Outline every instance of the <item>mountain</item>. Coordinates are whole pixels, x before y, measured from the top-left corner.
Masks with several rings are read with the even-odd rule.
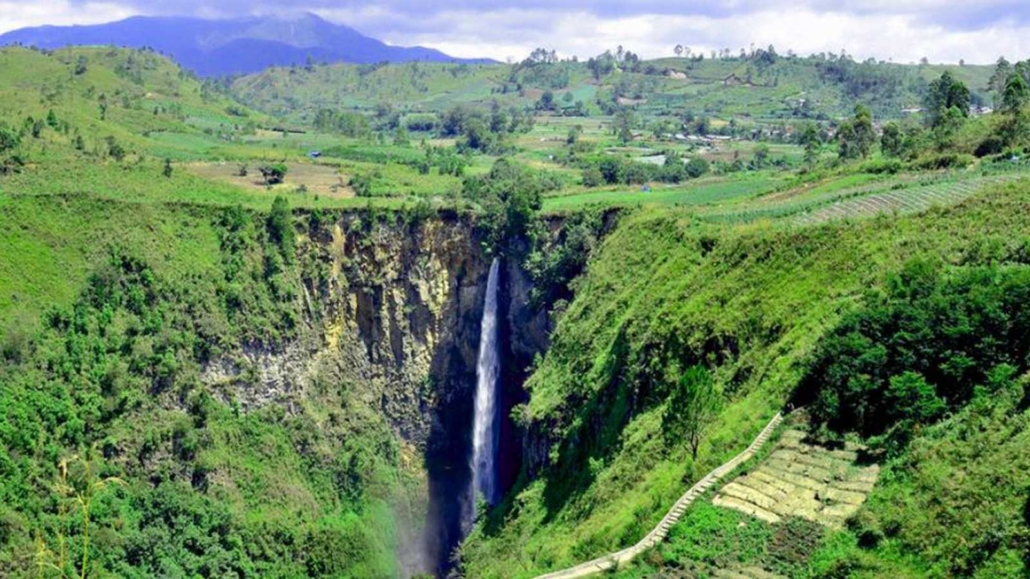
[[[456,59],[432,48],[392,46],[364,35],[350,27],[331,23],[313,14],[307,13],[296,17],[268,16],[215,20],[181,17],[134,17],[112,23],[84,26],[47,26],[20,29],[0,35],[0,45],[19,44],[51,49],[74,45],[116,45],[136,48],[149,47],[172,56],[184,66],[203,76],[250,73],[270,67],[304,63],[310,58],[317,61],[358,63],[427,61],[432,62],[491,62],[487,59]]]

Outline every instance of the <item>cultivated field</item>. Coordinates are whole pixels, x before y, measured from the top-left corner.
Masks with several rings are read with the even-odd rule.
[[[841,449],[832,449],[808,442],[804,431],[792,429],[782,435],[777,449],[756,468],[723,487],[712,500],[714,505],[739,510],[769,523],[778,523],[789,517],[796,517],[834,528],[841,528],[845,520],[858,510],[875,484],[879,473],[879,466],[874,464],[866,465],[859,462],[861,448],[850,443]]]
[[[335,166],[309,163],[288,163],[287,180],[283,183],[271,186],[265,183],[257,165],[253,164],[220,162],[222,163],[192,163],[184,166],[191,172],[201,177],[257,191],[269,191],[279,193],[287,193],[305,191],[311,194],[343,199],[355,197],[353,189],[349,186],[350,176],[343,173]]]

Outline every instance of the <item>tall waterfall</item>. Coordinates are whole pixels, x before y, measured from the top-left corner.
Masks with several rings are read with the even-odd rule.
[[[477,381],[474,402],[473,454],[470,464],[472,479],[469,496],[464,511],[466,532],[470,529],[475,517],[475,503],[480,495],[489,504],[495,504],[497,497],[497,478],[496,457],[499,437],[498,420],[499,416],[498,393],[499,357],[497,339],[497,320],[499,259],[495,258],[490,269],[483,313],[476,375]]]

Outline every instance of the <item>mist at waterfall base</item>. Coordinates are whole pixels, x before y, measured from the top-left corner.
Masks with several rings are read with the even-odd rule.
[[[491,265],[487,286],[481,326],[476,373],[476,386],[474,398],[473,450],[469,465],[471,472],[471,482],[462,513],[462,531],[467,535],[475,521],[477,499],[482,498],[489,506],[496,503],[498,491],[496,458],[499,439],[499,427],[498,381],[500,366],[498,335],[498,292],[500,268],[500,261],[496,257]]]

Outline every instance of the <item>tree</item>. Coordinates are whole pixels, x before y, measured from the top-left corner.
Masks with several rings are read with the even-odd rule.
[[[818,130],[815,124],[810,122],[805,125],[801,134],[801,143],[804,148],[804,163],[810,170],[818,160],[822,146],[822,142],[819,136]]]
[[[508,117],[498,101],[494,100],[491,104],[490,127],[491,132],[498,133],[502,133],[507,132],[510,122]]]
[[[890,122],[883,127],[883,131],[880,142],[881,147],[881,151],[884,157],[890,157],[892,158],[901,157],[904,151],[904,140],[899,126],[895,122]]]
[[[769,161],[770,149],[768,145],[764,143],[761,143],[755,147],[753,154],[752,165],[754,169],[760,169],[765,167]]]
[[[998,60],[994,71],[988,82],[988,89],[998,95],[1003,93],[1007,84],[1007,80],[1013,71],[1012,66],[1006,58],[1002,55]]]
[[[407,128],[403,125],[398,125],[395,130],[394,139],[393,141],[395,146],[406,147],[410,145],[409,134]]]
[[[623,164],[618,158],[611,156],[605,156],[599,163],[598,168],[603,178],[605,183],[614,184],[623,182],[625,169]]]
[[[108,154],[118,161],[122,161],[126,154],[125,150],[116,140],[113,136],[109,136],[104,139],[108,146]]]
[[[837,136],[840,158],[846,160],[861,158],[867,158],[876,139],[871,114],[868,108],[860,104],[855,106],[855,117],[851,120],[844,123],[839,127]]]
[[[1030,87],[1020,74],[1012,73],[1008,78],[1002,98],[1001,110],[1007,117],[1002,129],[1002,136],[1006,145],[1012,145],[1021,139],[1025,139],[1030,125],[1028,121],[1027,105],[1030,100]]]
[[[940,78],[931,82],[925,100],[925,108],[930,126],[936,128],[943,122],[948,111],[954,107],[964,119],[968,116],[971,103],[971,95],[967,85],[953,78],[950,72],[945,71]]]
[[[944,151],[952,148],[955,136],[966,120],[966,115],[957,107],[954,106],[947,109],[938,121],[933,130],[933,138],[939,151]]]
[[[594,166],[589,166],[582,171],[582,183],[584,187],[596,187],[605,184],[605,178],[598,167]]]
[[[836,135],[838,146],[838,155],[841,160],[851,160],[857,158],[858,154],[856,144],[856,132],[852,121],[845,121],[838,127]]]
[[[262,175],[267,185],[273,185],[283,183],[288,170],[287,166],[282,163],[276,163],[262,166],[258,169]]]
[[[630,109],[622,108],[616,115],[614,121],[616,132],[620,141],[624,144],[626,144],[633,140],[632,130],[636,124],[636,117]]]
[[[672,183],[680,183],[686,176],[686,170],[684,161],[675,153],[667,153],[662,169],[659,176],[660,180]]]
[[[20,142],[19,134],[5,123],[0,123],[0,153],[2,153],[13,149],[19,146]]]
[[[46,121],[47,125],[51,127],[54,130],[58,130],[60,125],[56,115],[53,109],[49,109],[47,114]]]
[[[162,175],[166,178],[171,178],[173,172],[173,168],[170,159],[166,158],[164,164],[162,171]]]
[[[487,175],[467,178],[464,184],[464,194],[482,205],[484,212],[482,223],[487,232],[488,242],[493,249],[501,249],[509,241],[525,236],[536,214],[542,206],[542,193],[552,186],[544,179],[539,177],[527,167],[502,157],[496,161]]]
[[[266,226],[270,239],[279,247],[282,257],[286,263],[292,263],[294,258],[295,236],[292,220],[292,216],[287,199],[278,195],[273,202],[272,207],[266,222]]]
[[[853,123],[856,141],[855,144],[859,155],[863,158],[867,158],[871,152],[872,147],[876,140],[876,136],[871,113],[867,107],[861,104],[857,104],[855,108],[855,115]]]
[[[709,371],[701,366],[694,366],[687,369],[679,378],[675,384],[663,416],[662,427],[667,436],[684,437],[689,444],[693,458],[696,460],[701,439],[704,432],[717,415],[722,405],[722,396],[715,384]]]
[[[80,76],[86,72],[87,72],[88,58],[84,55],[80,55],[77,60],[76,65],[73,72],[76,76]]]
[[[687,175],[691,178],[698,178],[709,172],[709,163],[705,160],[699,157],[695,157],[686,163],[685,168]]]
[[[674,49],[674,52],[678,58],[679,57],[682,56],[684,52],[684,48],[682,44],[677,44]]]
[[[1012,73],[1007,77],[1002,96],[1001,112],[1012,115],[1023,111],[1030,100],[1030,87],[1027,82],[1020,74]]]
[[[547,89],[536,103],[536,109],[544,111],[552,111],[556,108],[554,96],[553,92]]]
[[[582,125],[577,124],[569,128],[566,140],[566,143],[571,146],[574,145],[578,142],[579,138],[583,131]]]
[[[43,129],[45,125],[43,119],[34,120],[29,116],[28,122],[30,130],[32,137],[37,139],[41,137]]]

